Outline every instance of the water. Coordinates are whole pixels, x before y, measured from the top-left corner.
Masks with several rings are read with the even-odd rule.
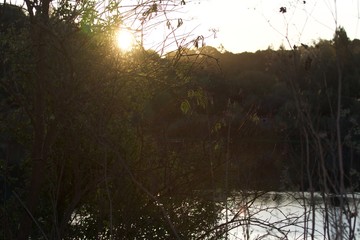
[[[322,197],[320,193],[314,193],[312,198],[310,193],[268,192],[270,193],[242,193],[228,199],[228,211],[225,210],[225,203],[223,202],[222,220],[220,224],[226,225],[228,232],[228,239],[314,239],[355,239],[360,237],[360,224],[358,218],[358,209],[360,202],[360,194],[348,195],[346,197],[347,201],[343,201],[343,208],[339,207],[340,203],[338,198],[331,196]]]

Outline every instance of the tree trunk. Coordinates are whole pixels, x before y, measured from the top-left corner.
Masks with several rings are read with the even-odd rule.
[[[45,92],[47,74],[46,73],[46,39],[44,31],[39,25],[46,24],[48,17],[49,1],[41,1],[42,11],[34,16],[30,13],[32,47],[34,47],[35,72],[33,77],[34,85],[33,110],[30,117],[32,121],[33,133],[33,143],[31,157],[31,175],[27,191],[26,208],[20,222],[18,240],[24,240],[28,239],[32,231],[33,222],[36,221],[36,212],[39,201],[42,186],[45,179],[45,171],[47,163],[47,154],[50,147],[51,143],[47,141],[50,133],[52,133],[51,129],[47,129],[45,118],[46,110],[46,90]],[[33,5],[27,3],[30,1],[26,1],[28,6]],[[33,9],[28,9],[29,13]],[[41,16],[36,16],[38,14]]]

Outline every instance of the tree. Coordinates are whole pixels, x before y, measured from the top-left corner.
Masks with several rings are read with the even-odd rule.
[[[340,238],[346,235],[350,238],[354,238],[354,230],[349,213],[347,216],[346,222],[347,230],[343,231],[343,217],[335,212],[332,216],[332,205],[327,204],[329,196],[335,195],[339,200],[339,206],[346,213],[351,212],[350,202],[352,193],[355,189],[356,185],[351,176],[357,167],[352,160],[358,157],[354,154],[356,150],[346,144],[346,139],[351,137],[347,133],[354,127],[350,122],[357,122],[357,114],[353,115],[349,110],[357,108],[356,94],[351,93],[349,84],[356,88],[357,84],[353,77],[357,75],[353,53],[349,50],[350,42],[343,28],[338,28],[335,33],[333,41],[320,41],[312,46],[302,47],[289,51],[284,51],[282,56],[283,64],[290,59],[292,63],[287,70],[283,69],[282,77],[287,83],[293,95],[294,107],[294,133],[299,136],[299,143],[293,144],[294,149],[297,149],[295,155],[299,157],[299,168],[303,169],[302,173],[301,184],[305,190],[309,189],[312,195],[316,190],[322,194],[325,207],[325,218],[326,234],[328,238],[334,234]],[[312,204],[313,215],[316,210]]]
[[[138,140],[149,138],[149,133],[144,134],[136,132],[142,124],[141,115],[147,103],[154,95],[154,91],[167,85],[167,81],[175,76],[169,69],[173,69],[171,62],[161,59],[158,54],[139,47],[129,54],[117,53],[113,39],[115,29],[126,20],[132,19],[137,22],[142,37],[146,36],[147,26],[152,24],[161,14],[165,20],[158,20],[171,28],[171,34],[175,36],[175,30],[181,26],[172,27],[172,20],[166,17],[169,10],[186,2],[145,1],[132,7],[130,11],[121,12],[119,3],[96,3],[91,1],[77,2],[64,1],[53,7],[49,1],[27,1],[20,35],[15,35],[7,25],[3,30],[9,33],[2,40],[1,44],[11,44],[12,48],[6,47],[7,62],[1,63],[4,70],[1,81],[1,89],[17,107],[16,111],[21,113],[17,134],[26,135],[24,146],[25,155],[22,159],[26,187],[19,186],[12,193],[14,203],[22,211],[13,211],[13,217],[20,222],[20,226],[8,226],[8,236],[15,236],[14,229],[18,229],[18,239],[39,238],[71,238],[76,237],[98,238],[99,234],[113,238],[124,236],[152,236],[161,234],[178,238],[193,234],[192,227],[197,231],[210,226],[197,224],[202,217],[194,218],[193,222],[184,222],[180,217],[196,209],[204,209],[200,201],[187,200],[195,208],[189,208],[185,211],[177,207],[183,204],[186,198],[179,198],[174,202],[156,195],[163,189],[147,187],[147,176],[155,176],[157,170],[152,173],[151,165],[142,166],[139,161],[144,162],[144,154],[150,150],[150,158],[159,159],[158,150],[151,152],[151,142]],[[135,209],[142,209],[130,219],[117,219],[114,212],[126,214]],[[143,219],[149,213],[154,216],[161,214],[152,225],[147,225],[149,220]],[[213,213],[201,212],[210,222],[214,222]],[[133,223],[142,230],[132,235]],[[15,123],[1,121],[8,126],[15,127]],[[171,171],[182,171],[183,165]],[[129,196],[128,201],[121,200],[125,196]],[[141,172],[147,173],[143,178]]]

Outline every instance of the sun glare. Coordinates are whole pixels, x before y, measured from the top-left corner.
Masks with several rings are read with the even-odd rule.
[[[121,51],[128,52],[126,51],[131,51],[134,46],[135,42],[135,41],[134,37],[132,33],[126,30],[122,29],[121,29],[117,32],[116,37],[116,39],[117,45]]]

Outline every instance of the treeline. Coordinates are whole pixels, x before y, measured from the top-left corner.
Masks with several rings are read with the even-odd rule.
[[[338,29],[333,40],[322,40],[311,46],[299,46],[290,51],[282,49],[239,54],[221,53],[211,46],[192,50],[179,48],[177,52],[160,57],[156,52],[139,48],[125,54],[118,51],[114,42],[112,24],[90,25],[91,15],[83,15],[82,19],[71,18],[66,5],[60,6],[47,18],[25,15],[17,6],[1,5],[0,50],[1,57],[0,86],[1,109],[0,116],[1,212],[1,235],[10,238],[26,239],[30,236],[35,239],[96,239],[101,238],[128,239],[187,239],[216,237],[224,233],[226,226],[218,226],[220,206],[213,201],[217,192],[228,194],[234,190],[303,190],[314,189],[326,192],[342,192],[344,187],[350,191],[358,190],[359,160],[359,82],[360,40],[348,40],[344,29]]]
[[[279,49],[237,54],[227,52],[221,53],[212,47],[205,47],[198,51],[200,60],[192,74],[181,106],[184,113],[183,121],[188,121],[176,129],[178,122],[169,121],[170,128],[169,133],[186,142],[197,139],[201,136],[209,145],[206,152],[214,157],[217,187],[221,187],[226,176],[230,189],[295,190],[306,190],[313,189],[339,193],[340,177],[344,182],[344,187],[350,191],[358,189],[358,173],[360,169],[358,140],[359,102],[359,79],[360,41],[356,39],[350,42],[343,28],[339,28],[332,40],[320,40],[312,45],[293,46],[292,50]],[[191,63],[195,57],[189,57]],[[343,164],[340,170],[339,160]],[[201,128],[203,133],[198,133]]]

